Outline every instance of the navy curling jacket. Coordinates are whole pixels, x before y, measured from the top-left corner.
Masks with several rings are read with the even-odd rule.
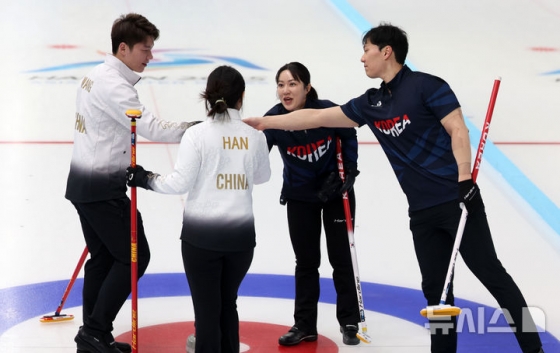
[[[325,180],[331,172],[338,172],[336,154],[336,136],[340,137],[342,143],[343,159],[346,172],[357,169],[358,147],[356,131],[354,128],[317,128],[301,131],[289,131],[274,129],[265,130],[269,151],[276,144],[284,163],[282,196],[287,199],[309,202],[320,202],[317,194]],[[308,100],[303,108],[321,109],[336,106],[336,104],[328,100]],[[289,113],[280,102],[264,115],[281,115]]]

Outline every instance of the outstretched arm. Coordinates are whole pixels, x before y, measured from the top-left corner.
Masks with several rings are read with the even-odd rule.
[[[258,130],[274,129],[287,130],[302,130],[323,127],[358,127],[357,123],[347,117],[343,112],[339,106],[323,109],[301,109],[284,115],[280,115],[261,117],[244,118],[243,121]]]

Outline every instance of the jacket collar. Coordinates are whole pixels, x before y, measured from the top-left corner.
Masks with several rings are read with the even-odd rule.
[[[117,70],[125,79],[129,84],[134,85],[141,79],[141,77],[125,65],[121,60],[117,58],[112,54],[108,53],[105,58],[105,64]]]
[[[391,81],[387,82],[389,83],[382,82],[381,87],[384,88],[388,89],[391,91],[396,87],[399,85],[402,80],[407,74],[411,72],[410,68],[405,64],[402,68]]]
[[[241,118],[240,111],[232,108],[227,108],[227,113],[229,117],[230,120],[241,120]],[[225,112],[221,114],[217,114],[214,118],[214,120],[211,116],[206,118],[208,119],[206,120],[222,121],[226,120],[225,119],[224,115],[226,114]]]
[[[240,111],[232,108],[228,108],[227,111],[229,115],[229,117],[233,120],[241,120],[241,118]]]

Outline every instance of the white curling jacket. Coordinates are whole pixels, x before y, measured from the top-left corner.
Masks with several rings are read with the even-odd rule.
[[[130,165],[131,135],[131,122],[125,113],[128,109],[139,109],[143,116],[137,120],[137,134],[150,140],[161,142],[179,142],[190,123],[162,121],[147,110],[139,100],[137,91],[133,86],[140,80],[140,76],[127,67],[122,61],[108,53],[103,63],[97,66],[83,78],[77,90],[74,141],[73,151],[67,183],[66,198],[74,202],[92,202],[126,197],[126,185],[125,170]]]
[[[263,133],[254,129],[242,121],[238,110],[228,108],[229,120],[222,120],[218,115],[215,119],[209,118],[203,122],[190,128],[183,136],[179,149],[174,171],[167,175],[158,175],[149,181],[150,188],[156,192],[168,194],[187,194],[184,211],[181,239],[201,248],[219,251],[244,251],[255,247],[255,235],[252,196],[253,186],[268,181],[271,175],[268,147]]]

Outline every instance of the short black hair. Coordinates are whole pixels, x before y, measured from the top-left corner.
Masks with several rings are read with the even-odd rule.
[[[376,27],[372,28],[367,32],[364,35],[362,39],[362,44],[365,45],[368,41],[372,44],[376,45],[382,50],[385,46],[391,46],[395,55],[395,58],[398,63],[404,65],[408,51],[408,47],[407,33],[400,28],[389,23],[381,23]]]
[[[121,16],[114,21],[111,32],[112,50],[113,55],[117,53],[119,45],[124,42],[131,50],[136,43],[144,43],[149,37],[153,37],[154,40],[158,39],[159,35],[159,29],[142,15],[134,13],[131,13]]]

